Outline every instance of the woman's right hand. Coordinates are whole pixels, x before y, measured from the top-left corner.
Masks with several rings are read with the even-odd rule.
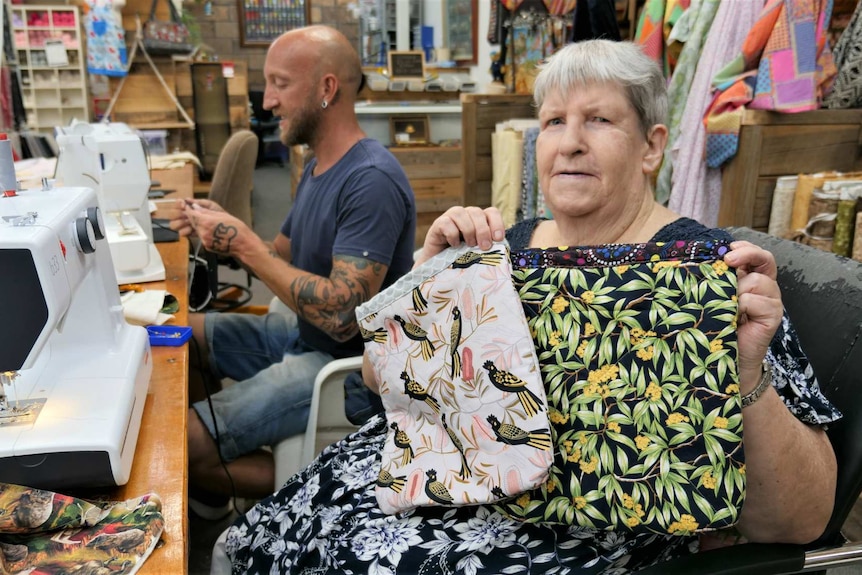
[[[499,210],[494,207],[485,208],[456,206],[449,209],[432,223],[426,235],[422,250],[415,263],[420,264],[449,247],[455,247],[462,243],[485,250],[490,249],[493,241],[502,241],[505,237],[505,227]]]
[[[180,236],[190,236],[194,234],[194,229],[190,222],[185,209],[187,206],[198,205],[209,210],[225,212],[223,208],[214,201],[205,199],[198,200],[186,199],[178,199],[175,204],[175,212],[170,219],[169,225],[170,229],[178,232]]]

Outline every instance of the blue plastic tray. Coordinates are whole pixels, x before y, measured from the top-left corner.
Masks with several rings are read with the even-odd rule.
[[[153,346],[178,346],[182,345],[189,340],[192,334],[192,328],[187,326],[147,326],[150,344]]]

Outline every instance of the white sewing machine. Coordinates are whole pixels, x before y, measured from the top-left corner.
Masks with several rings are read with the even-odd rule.
[[[165,280],[165,268],[159,253],[153,242],[152,224],[149,207],[148,194],[151,183],[144,145],[140,137],[124,123],[99,123],[91,124],[79,122],[66,127],[57,127],[55,135],[59,150],[55,176],[59,185],[93,187],[96,191],[105,217],[106,231],[118,284]]]
[[[146,329],[125,322],[109,248],[103,238],[103,223],[95,192],[90,188],[59,188],[48,190],[25,190],[12,197],[0,197],[0,266],[4,276],[0,286],[0,300],[3,306],[0,339],[0,473],[1,481],[49,489],[119,485],[128,482],[152,367],[152,358]]]

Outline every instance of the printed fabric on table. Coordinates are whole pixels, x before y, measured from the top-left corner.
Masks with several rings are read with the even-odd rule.
[[[443,251],[356,310],[366,350],[377,379],[389,429],[376,488],[376,496],[381,510],[390,514],[420,506],[488,504],[545,484],[553,459],[547,405],[534,346],[512,278],[507,244],[495,244],[489,252],[463,247]]]
[[[501,511],[526,521],[571,524],[593,528],[682,535],[729,526],[737,521],[745,495],[745,468],[742,441],[742,420],[737,371],[736,321],[737,311],[736,274],[722,259],[729,249],[726,241],[671,242],[519,251],[512,254],[513,276],[535,342],[549,404],[549,415],[554,436],[555,460],[548,484],[499,505]]]

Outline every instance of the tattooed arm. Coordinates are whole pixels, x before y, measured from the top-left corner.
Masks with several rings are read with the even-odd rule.
[[[347,341],[359,331],[355,316],[355,307],[378,293],[389,267],[368,259],[350,256],[334,256],[330,277],[324,277],[297,269],[290,264],[290,240],[281,233],[270,243],[263,240],[238,219],[224,212],[191,207],[186,209],[188,219],[206,249],[219,254],[233,256],[270,288],[273,293],[301,317],[338,341]]]
[[[241,259],[280,299],[300,316],[338,341],[347,341],[359,331],[355,315],[355,307],[368,300],[379,291],[389,267],[368,259],[351,256],[337,255],[333,257],[332,270],[329,277],[323,277],[297,269],[271,252],[262,241],[260,247],[244,251]],[[274,244],[279,255],[285,242],[290,243],[285,236],[279,235]]]

